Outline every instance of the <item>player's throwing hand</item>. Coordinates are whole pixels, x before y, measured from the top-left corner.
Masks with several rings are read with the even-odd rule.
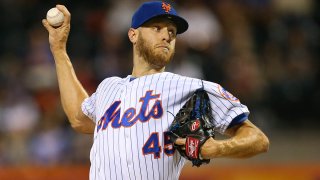
[[[60,49],[65,50],[66,48],[66,44],[70,30],[70,23],[71,15],[67,8],[63,5],[56,5],[56,8],[61,11],[64,15],[64,21],[62,25],[58,27],[54,27],[50,25],[48,21],[45,19],[42,20],[43,25],[47,30],[49,33],[49,41],[51,50],[58,50]]]

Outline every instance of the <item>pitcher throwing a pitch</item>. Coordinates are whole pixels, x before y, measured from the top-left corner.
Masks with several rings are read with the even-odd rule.
[[[263,132],[248,120],[249,112],[248,108],[235,97],[218,84],[213,82],[183,76],[165,71],[165,66],[172,60],[175,50],[176,36],[185,32],[189,28],[186,20],[178,15],[172,5],[161,1],[150,1],[143,4],[133,13],[131,27],[128,31],[128,37],[133,47],[133,65],[132,74],[124,78],[112,77],[104,79],[93,94],[89,96],[77,78],[71,62],[66,51],[66,46],[70,28],[71,15],[65,6],[61,5],[55,6],[64,14],[64,23],[58,27],[52,27],[45,18],[42,23],[49,33],[50,48],[55,61],[62,105],[72,127],[78,132],[94,134],[94,140],[90,154],[91,167],[90,168],[90,180],[99,179],[178,179],[184,164],[189,160],[197,166],[219,157],[242,158],[249,157],[268,151],[269,141]],[[230,138],[222,140],[214,140],[214,133],[226,134]]]

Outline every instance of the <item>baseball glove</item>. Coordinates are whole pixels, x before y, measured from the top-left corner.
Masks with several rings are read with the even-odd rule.
[[[171,141],[175,142],[177,138],[186,138],[186,145],[176,145],[174,142],[174,146],[182,156],[191,161],[192,161],[192,164],[198,167],[204,163],[209,163],[211,159],[202,159],[200,153],[201,147],[207,139],[214,136],[214,126],[212,122],[212,118],[210,102],[207,92],[201,88],[195,91],[191,98],[186,102],[176,115],[172,123],[169,128],[169,136]]]

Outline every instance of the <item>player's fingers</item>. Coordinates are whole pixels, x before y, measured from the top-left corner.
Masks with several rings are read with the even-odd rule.
[[[68,10],[64,5],[58,5],[60,4],[56,5],[56,8],[61,11],[64,15],[64,20],[63,24],[66,25],[64,24],[69,24],[71,19],[71,14]]]
[[[53,27],[50,25],[46,19],[43,19],[42,22],[43,26],[47,29],[48,32],[52,31]]]
[[[186,139],[184,138],[178,138],[175,142],[175,144],[180,145],[184,145],[186,143]]]

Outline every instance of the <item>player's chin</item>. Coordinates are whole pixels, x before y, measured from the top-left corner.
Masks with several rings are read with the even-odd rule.
[[[174,52],[170,51],[162,50],[164,51],[160,51],[158,54],[158,56],[162,56],[162,59],[165,61],[170,61],[172,58],[174,54]]]
[[[154,62],[153,64],[157,64],[160,68],[160,66],[163,67],[167,65],[171,60],[173,57],[173,52],[160,51],[155,53]]]
[[[169,55],[163,55],[162,58],[159,58],[159,64],[164,65],[162,66],[166,66],[171,60],[171,56]]]

